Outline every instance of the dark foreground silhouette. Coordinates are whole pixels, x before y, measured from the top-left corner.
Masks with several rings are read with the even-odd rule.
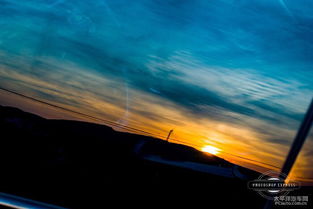
[[[167,142],[149,137],[115,131],[111,128],[106,126],[84,122],[60,120],[50,120],[10,107],[0,107],[1,145],[0,149],[1,157],[0,191],[69,208],[110,208],[114,205],[143,206],[149,208],[153,206],[165,207],[172,206],[176,208],[191,202],[193,208],[205,207],[210,208],[262,208],[265,200],[255,192],[247,189],[247,181],[254,179],[260,174],[255,172],[236,166],[220,158],[205,154],[193,148]]]

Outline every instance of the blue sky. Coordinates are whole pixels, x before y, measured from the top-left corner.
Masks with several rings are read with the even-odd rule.
[[[231,143],[250,144],[238,154],[265,160],[261,157],[268,153],[268,161],[280,165],[313,94],[313,2],[308,0],[241,0],[237,1],[163,0],[144,0],[124,1],[120,0],[86,1],[60,0],[24,1],[0,0],[0,81],[1,87],[17,91],[34,97],[122,123],[165,133],[172,127],[176,127],[181,135],[195,143],[209,143],[216,145],[231,147]],[[192,138],[191,133],[200,129],[199,137]],[[246,136],[232,134],[242,130],[247,131]],[[251,147],[256,147],[264,152],[251,151]]]

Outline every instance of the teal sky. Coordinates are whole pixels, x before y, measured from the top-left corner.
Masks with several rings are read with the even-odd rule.
[[[26,1],[0,0],[0,86],[39,99],[117,122],[163,134],[173,127],[182,132],[178,136],[199,144],[209,143],[218,146],[227,146],[231,151],[232,144],[246,144],[246,148],[239,151],[233,150],[236,154],[271,163],[280,166],[313,94],[313,1],[271,0],[206,1],[194,0],[135,0],[131,1],[113,0],[74,1],[70,0],[32,0]],[[196,140],[188,134],[201,127],[199,136]],[[240,130],[247,130],[247,136],[242,136]],[[225,140],[214,139],[213,135],[220,136]],[[307,160],[313,151],[307,151]]]

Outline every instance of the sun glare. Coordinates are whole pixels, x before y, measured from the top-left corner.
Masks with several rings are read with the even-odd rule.
[[[215,155],[219,153],[220,149],[217,148],[209,145],[205,146],[201,149],[203,152],[209,153]]]

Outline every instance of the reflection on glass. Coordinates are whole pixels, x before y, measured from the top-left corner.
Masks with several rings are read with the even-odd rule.
[[[288,1],[283,5],[269,1],[245,0],[234,3],[230,1],[186,1],[176,4],[171,1],[152,1],[140,0],[127,2],[119,0],[97,1],[33,1],[7,1],[0,9],[0,78],[1,88],[14,91],[45,102],[108,121],[112,127],[116,123],[128,127],[127,131],[151,135],[164,139],[171,129],[175,129],[170,141],[190,145],[200,150],[204,147],[215,147],[223,151],[218,155],[234,162],[259,170],[266,168],[279,169],[283,162],[313,93],[313,62],[312,55],[313,49],[311,23],[313,3],[309,1],[299,5],[296,1]],[[21,98],[7,93],[1,89],[0,96],[1,104],[11,104],[51,118],[74,118],[78,116],[72,112],[59,116],[51,110],[44,111],[36,107],[37,101],[20,102]],[[91,121],[91,118],[80,115],[78,119]],[[209,148],[210,153],[218,153]],[[103,123],[96,118],[95,122]]]

